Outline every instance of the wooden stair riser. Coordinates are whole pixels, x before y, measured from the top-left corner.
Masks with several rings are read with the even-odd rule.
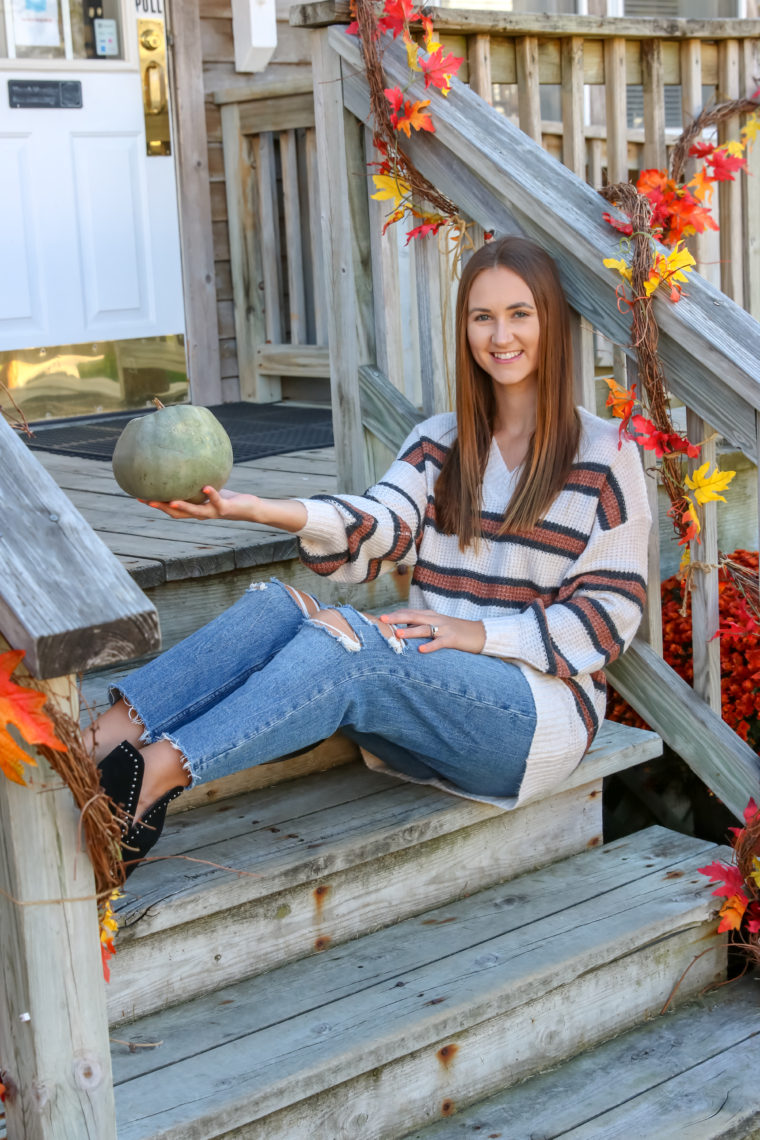
[[[319,578],[296,558],[265,563],[199,578],[188,577],[175,581],[169,581],[144,591],[158,612],[163,650],[168,649],[216,617],[236,602],[252,582],[267,582],[273,577],[316,596],[325,605],[350,604],[362,610],[394,609],[405,602],[408,595],[410,576],[404,568],[383,574],[373,582],[348,585]],[[137,662],[127,662],[115,668],[87,674],[83,682],[83,695],[91,711],[97,715],[107,707],[107,689],[109,684],[116,682],[136,667]],[[83,723],[89,723],[88,715]]]
[[[113,1025],[173,1005],[353,938],[546,865],[601,844],[601,780],[559,794],[514,813],[501,813],[467,827],[426,840],[411,828],[403,836],[405,850],[379,850],[362,861],[269,895],[139,938],[139,921],[133,938],[119,946],[108,994],[109,1017]]]
[[[522,1006],[457,1033],[448,1035],[424,1048],[271,1115],[231,1131],[203,1133],[226,1140],[312,1140],[317,1137],[395,1140],[411,1130],[451,1114],[476,1100],[493,1094],[659,1013],[680,976],[700,953],[707,951],[685,975],[676,996],[681,1003],[725,976],[725,940],[714,935],[714,922],[708,931],[701,927],[683,931],[583,975]],[[175,1140],[175,1133],[168,1133],[165,1140]]]

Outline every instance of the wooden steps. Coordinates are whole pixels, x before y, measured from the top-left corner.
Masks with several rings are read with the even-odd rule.
[[[114,1024],[213,990],[234,981],[335,944],[601,843],[602,777],[660,753],[660,741],[655,735],[608,723],[580,766],[552,797],[511,812],[369,771],[359,762],[251,792],[171,817],[155,861],[146,864],[129,880],[127,894],[119,907],[118,952],[108,993],[109,1016]]]
[[[726,940],[714,936],[716,904],[697,869],[720,854],[714,845],[654,828],[490,888],[324,952],[123,1027],[113,1050],[120,1140],[183,1140],[234,1135],[252,1140],[379,1139],[395,1137],[571,1055],[656,1012],[694,956],[707,950],[683,978],[678,996],[694,994],[723,974]],[[134,1047],[160,1041],[153,1049]]]
[[[752,1140],[760,1135],[760,1094],[757,1077],[760,1060],[759,982],[751,977],[737,982],[673,1013],[655,1019],[522,1084],[407,1136],[406,1140],[482,1140],[487,1137],[521,1140],[552,1137],[558,1140],[630,1140],[634,1135],[648,1140]]]

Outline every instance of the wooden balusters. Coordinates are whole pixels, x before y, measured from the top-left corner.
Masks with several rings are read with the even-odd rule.
[[[519,125],[521,129],[538,143],[542,143],[538,49],[538,39],[532,35],[516,38],[515,48],[518,96]]]
[[[571,309],[571,331],[573,342],[573,364],[575,403],[596,414],[594,333],[591,323],[576,311]]]
[[[491,46],[490,36],[486,34],[475,34],[469,37],[468,47],[469,85],[480,97],[490,104],[492,103]]]
[[[604,42],[604,64],[606,111],[606,159],[608,183],[614,184],[628,180],[627,109],[626,40],[621,37],[613,37]]]
[[[334,433],[337,441],[338,487],[342,490],[355,491],[365,485],[365,452],[359,393],[358,370],[361,363],[357,341],[357,285],[354,275],[354,241],[352,211],[347,207],[354,193],[349,183],[340,58],[328,43],[328,30],[319,30],[312,35],[316,141],[321,201],[325,283],[330,299],[328,310],[328,328]]]
[[[307,342],[304,260],[303,256],[300,201],[296,137],[295,129],[289,129],[279,133],[284,220],[285,224],[285,247],[287,269],[290,342],[295,345]]]
[[[701,511],[702,516],[701,543],[694,542],[690,544],[691,561],[693,565],[691,584],[694,690],[720,715],[721,709],[720,643],[714,636],[719,626],[718,557],[718,546],[716,502],[705,503]],[[693,442],[700,442],[712,433],[697,414],[687,409],[687,436]],[[703,445],[699,457],[689,461],[690,472],[708,461],[713,469],[716,458],[716,445],[714,441]]]
[[[730,181],[721,181],[718,192],[719,204],[721,279],[721,289],[739,305],[743,305],[743,261],[742,182],[743,174]],[[719,45],[719,72],[718,101],[738,99],[740,93],[740,61],[739,44],[737,40],[724,40]],[[736,115],[727,120],[719,127],[718,136],[720,144],[739,139],[740,117]]]
[[[688,125],[702,109],[703,102],[702,89],[702,46],[700,41],[689,39],[682,44],[680,53],[682,113],[684,125]],[[696,234],[687,240],[687,245],[697,262],[696,269],[702,273],[707,259],[705,235]],[[682,176],[686,180],[693,176],[696,164],[694,160],[688,160]]]
[[[760,321],[760,221],[760,139],[756,139],[754,145],[745,153],[747,160],[747,176],[741,176],[742,194],[744,289],[744,306],[756,319]],[[751,39],[740,42],[740,95],[750,95],[757,89],[760,72],[760,41]]]
[[[315,131],[312,126],[305,129],[305,148],[306,182],[308,189],[308,206],[312,272],[313,276],[312,285],[316,345],[327,346],[327,299],[324,287],[324,262],[321,227],[319,178],[318,180]]]
[[[561,58],[562,82],[562,116],[563,124],[562,147],[562,162],[580,178],[586,178],[586,153],[584,123],[584,43],[582,37],[573,36],[562,39]]]
[[[662,54],[662,41],[657,39],[643,40],[640,44],[644,106],[644,144],[643,157],[644,169],[665,169],[667,165],[667,155],[665,125],[664,78]]]

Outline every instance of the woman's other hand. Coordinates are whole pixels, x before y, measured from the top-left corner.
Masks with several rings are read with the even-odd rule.
[[[397,628],[396,632],[399,638],[406,639],[420,638],[432,640],[418,647],[421,653],[433,652],[442,648],[457,649],[472,653],[480,653],[485,645],[485,630],[481,621],[454,618],[429,610],[404,609],[382,614],[379,620],[396,626],[400,624],[405,628]],[[430,634],[433,628],[437,629],[435,634]]]

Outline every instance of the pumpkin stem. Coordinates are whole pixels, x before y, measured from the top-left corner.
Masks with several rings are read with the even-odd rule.
[[[165,405],[155,396],[152,401],[155,406],[158,410],[164,409]]]

